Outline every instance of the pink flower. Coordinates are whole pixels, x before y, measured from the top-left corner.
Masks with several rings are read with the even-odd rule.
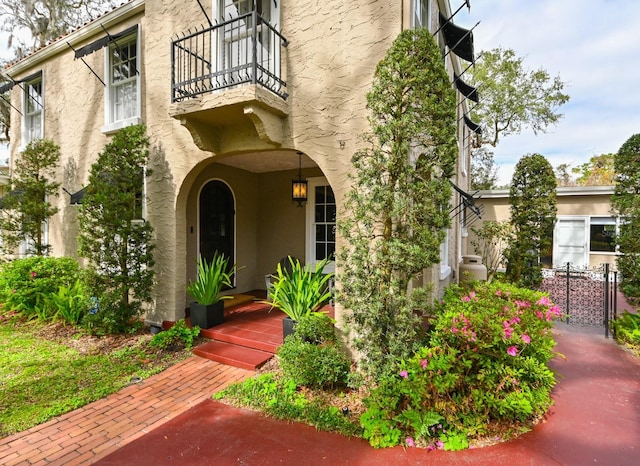
[[[458,331],[457,327],[451,327],[450,331],[452,332],[450,333],[457,333]]]
[[[548,306],[552,305],[552,303],[547,296],[542,296],[536,303],[536,304],[541,305]]]
[[[541,319],[543,319],[544,316],[543,315],[541,311],[535,311],[536,316]]]
[[[460,299],[464,302],[468,302],[472,299],[468,296],[464,296]]]
[[[35,278],[37,275],[38,274],[34,271],[32,272],[31,273],[32,278]]]
[[[550,312],[556,316],[560,316],[561,315],[561,311],[559,307],[560,306],[555,305],[549,309]]]
[[[526,334],[522,334],[521,338],[524,343],[529,344],[531,340],[529,336]]]
[[[518,317],[517,316],[513,317],[510,321],[511,326],[512,325],[520,322],[522,320]]]
[[[428,445],[426,449],[428,452],[433,451],[437,448],[433,445]]]
[[[405,370],[404,370],[399,373],[400,376],[406,379],[408,379],[408,372]]]
[[[513,346],[512,346],[508,348],[507,352],[510,356],[514,357],[516,356],[518,352],[517,347]]]
[[[504,335],[505,339],[507,339],[511,338],[512,334],[512,329],[510,327],[506,327],[505,329],[504,327]]]
[[[436,443],[436,447],[439,449],[443,449],[444,447],[444,443],[440,440],[439,439]]]
[[[529,302],[525,301],[516,300],[515,303],[517,307],[527,308],[528,307],[531,305]]]
[[[427,367],[428,362],[425,358],[424,360],[421,360],[420,364],[422,368],[422,369],[426,369]]]
[[[476,295],[475,291],[472,291],[469,293],[469,297],[472,299],[476,297]]]
[[[415,443],[413,438],[409,437],[406,438],[406,443],[408,447],[415,447]]]

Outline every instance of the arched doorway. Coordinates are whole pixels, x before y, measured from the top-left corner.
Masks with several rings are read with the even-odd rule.
[[[229,259],[229,268],[235,263],[235,205],[233,193],[227,184],[219,180],[213,180],[206,183],[201,190],[199,198],[199,254],[210,263],[216,251]]]

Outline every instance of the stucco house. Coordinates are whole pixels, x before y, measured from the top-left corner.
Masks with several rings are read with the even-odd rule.
[[[542,259],[544,267],[562,267],[568,262],[577,267],[596,267],[606,263],[615,264],[617,253],[612,241],[618,226],[619,220],[612,216],[610,198],[614,191],[614,186],[594,186],[582,187],[557,187],[557,219],[553,232],[548,232],[552,237],[552,248]],[[475,203],[482,211],[482,219],[473,224],[467,238],[469,249],[474,250],[471,242],[476,238],[472,229],[481,227],[483,221],[505,221],[510,219],[509,189],[480,191],[474,193]]]
[[[235,293],[265,288],[264,278],[282,258],[291,255],[310,265],[332,254],[341,245],[335,230],[336,218],[343,215],[342,200],[349,187],[350,161],[368,127],[365,95],[370,86],[376,66],[402,29],[427,26],[437,36],[453,87],[458,89],[458,136],[460,153],[453,183],[464,191],[468,185],[470,140],[475,126],[466,118],[469,90],[456,77],[463,74],[473,53],[471,32],[453,26],[454,18],[441,27],[453,14],[448,0],[389,0],[304,2],[287,0],[131,0],[4,69],[11,81],[11,162],[15,160],[28,142],[35,138],[51,138],[61,147],[62,159],[56,176],[64,189],[54,201],[60,210],[47,225],[48,239],[55,256],[77,256],[77,208],[66,193],[78,193],[87,183],[90,166],[113,134],[129,124],[144,123],[151,142],[150,175],[145,181],[143,217],[154,226],[157,246],[155,299],[146,316],[149,322],[181,319],[188,303],[184,285],[196,275],[196,257],[222,251],[241,267],[235,278]],[[424,282],[433,283],[437,294],[456,277],[458,264],[468,245],[462,240],[462,216],[454,213],[462,195],[456,192],[451,200],[453,222],[441,251],[441,264],[425,271]],[[306,181],[306,200],[292,202],[292,180]],[[452,44],[456,32],[463,34]]]

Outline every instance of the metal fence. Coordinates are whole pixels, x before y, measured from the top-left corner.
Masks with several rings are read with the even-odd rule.
[[[551,299],[562,309],[566,316],[566,322],[573,325],[590,326],[604,326],[605,337],[609,337],[610,323],[617,315],[617,304],[618,272],[612,269],[611,264],[603,264],[598,267],[591,268],[585,267],[576,267],[568,262],[565,266],[553,269],[543,269],[543,279],[540,289],[549,293]]]

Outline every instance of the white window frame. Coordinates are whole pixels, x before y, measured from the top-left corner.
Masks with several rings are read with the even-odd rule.
[[[44,98],[44,73],[39,74],[28,81],[24,83],[23,104],[23,108],[21,148],[23,150],[31,141],[44,138],[44,109],[45,105]],[[41,108],[29,112],[29,102],[31,94],[30,91],[36,83],[40,84],[40,97],[39,102],[35,100],[36,106]],[[32,125],[30,122],[32,117],[38,116],[40,121],[40,130],[38,134],[32,135]]]
[[[444,280],[450,276],[452,270],[449,264],[449,243],[450,229],[445,230],[445,237],[443,241],[440,246],[440,250],[439,279]]]
[[[431,30],[431,0],[412,0],[411,21],[411,27],[415,29],[417,28],[424,27],[428,29],[426,30]]]
[[[115,89],[116,85],[112,81],[112,60],[115,44],[110,44],[105,50],[104,58],[105,80],[104,110],[105,124],[102,128],[102,133],[109,134],[115,132],[125,127],[142,123],[141,112],[141,85],[142,81],[141,70],[141,52],[140,27],[138,27],[136,32],[120,39],[115,43],[119,45],[128,44],[135,40],[136,46],[136,72],[134,76],[117,83],[118,87],[135,81],[136,96],[135,100],[135,114],[129,117],[120,119],[116,119],[114,108],[116,95]]]
[[[328,181],[325,177],[313,177],[307,179],[308,185],[308,199],[306,205],[306,252],[305,263],[309,265],[310,267],[315,268],[316,264],[315,253],[316,248],[315,231],[315,187],[326,186],[331,187]],[[335,272],[335,260],[328,264],[324,269],[324,273]]]
[[[589,255],[618,255],[619,251],[617,250],[619,249],[617,245],[615,247],[615,251],[595,251],[591,250],[591,225],[615,225],[615,234],[618,235],[620,230],[620,218],[611,216],[601,215],[603,216],[590,216],[588,220],[587,231],[587,239],[588,245]]]

